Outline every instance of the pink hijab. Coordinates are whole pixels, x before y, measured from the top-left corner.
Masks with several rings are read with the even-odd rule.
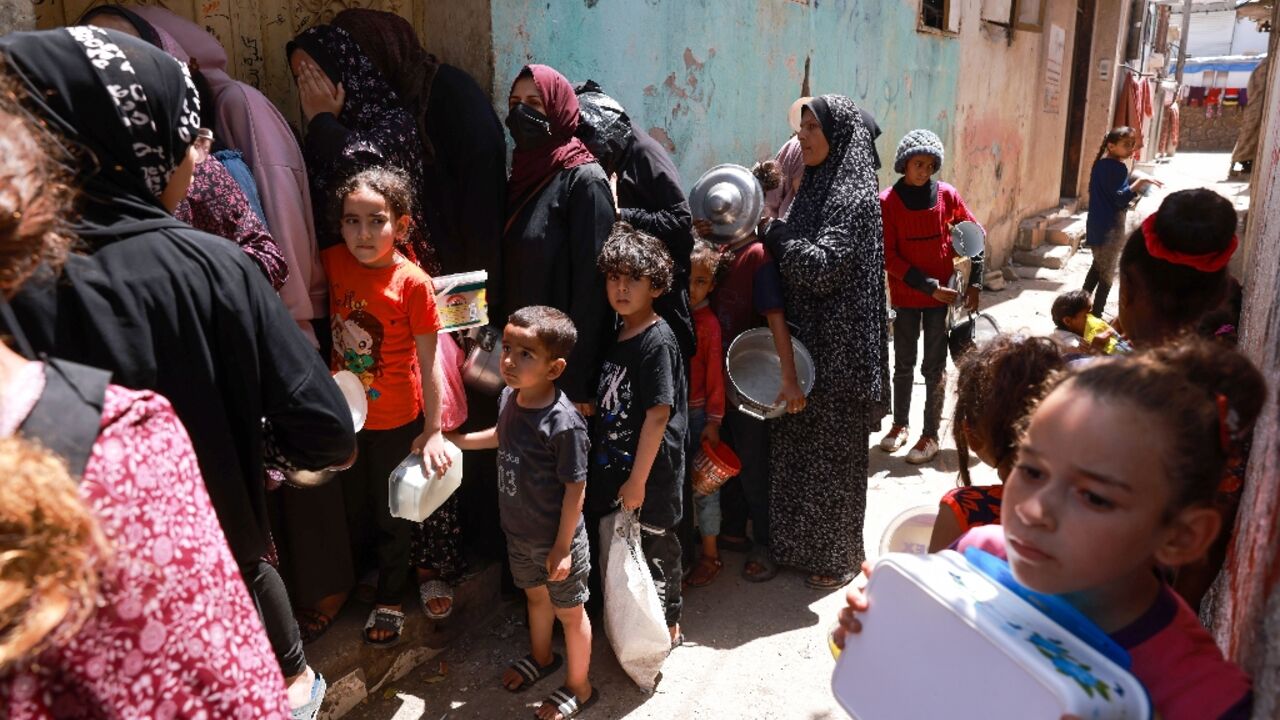
[[[526,194],[556,172],[597,161],[584,143],[575,136],[579,121],[579,102],[569,81],[561,74],[549,66],[535,64],[524,67],[517,79],[527,73],[531,74],[544,103],[545,111],[550,123],[553,143],[536,150],[514,150],[512,158],[512,169],[508,184],[507,195],[509,212],[517,212]]]

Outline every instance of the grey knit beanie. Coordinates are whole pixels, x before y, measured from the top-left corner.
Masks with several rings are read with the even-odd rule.
[[[935,171],[940,170],[943,164],[944,156],[944,147],[939,137],[931,131],[926,129],[915,129],[906,134],[900,142],[897,148],[894,171],[899,174],[904,174],[907,163],[912,156],[923,154],[931,155],[936,161]]]

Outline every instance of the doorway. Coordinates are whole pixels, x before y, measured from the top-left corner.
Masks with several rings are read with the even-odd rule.
[[[1076,198],[1078,191],[1079,175],[1084,143],[1084,129],[1089,82],[1091,77],[1092,57],[1092,37],[1097,0],[1078,0],[1075,36],[1073,46],[1071,76],[1068,98],[1067,129],[1066,144],[1063,162],[1060,198]]]

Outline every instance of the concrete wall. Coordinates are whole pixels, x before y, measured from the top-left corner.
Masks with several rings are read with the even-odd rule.
[[[0,35],[6,34],[17,31],[30,30],[35,28],[36,17],[33,3],[29,0],[0,0]]]
[[[970,12],[960,32],[961,65],[950,150],[953,163],[951,178],[989,232],[992,268],[1001,266],[1009,255],[1020,219],[1059,203],[1064,149],[1069,112],[1068,101],[1076,13],[1074,0],[1052,0],[1046,4],[1043,32],[1016,32],[1011,46],[1004,28],[976,21],[979,10],[978,3],[966,3],[964,9]],[[1053,24],[1063,29],[1062,71],[1056,113],[1045,110],[1047,48]]]
[[[947,143],[948,157],[940,178],[956,185],[990,232],[994,258],[1001,263],[1011,247],[1019,215],[1058,203],[1075,1],[1047,0],[1046,33],[1017,32],[1010,47],[1003,31],[980,22],[981,0],[957,0],[952,6],[961,14],[958,36],[917,31],[918,0],[798,2],[794,0],[557,0],[495,0],[492,7],[495,62],[494,101],[503,115],[509,84],[523,64],[535,61],[554,66],[572,80],[594,78],[625,105],[638,123],[671,149],[687,187],[709,166],[725,162],[749,163],[769,156],[791,135],[785,116],[808,74],[811,92],[848,94],[874,114],[885,132],[877,146],[888,167],[879,176],[883,185],[893,182],[892,159],[897,140],[914,127],[929,127]],[[1049,21],[1066,29],[1061,109],[1057,114],[1042,112],[1045,45]]]
[[[1217,601],[1211,620],[1217,639],[1230,656],[1254,676],[1255,719],[1280,717],[1280,581],[1280,484],[1275,483],[1280,474],[1280,316],[1280,188],[1280,104],[1270,101],[1253,178],[1251,205],[1245,239],[1245,302],[1240,345],[1268,378],[1268,396],[1254,433],[1244,494],[1228,565],[1215,589]],[[1269,98],[1280,98],[1280,72],[1273,64],[1268,83]],[[1280,22],[1280,7],[1276,9],[1273,22]]]
[[[425,48],[436,55],[443,61],[468,72],[484,88],[492,87],[494,66],[491,27],[490,0],[412,1],[415,27],[419,30]]]
[[[1117,64],[1123,61],[1124,45],[1130,10],[1129,0],[1097,0],[1090,63],[1090,80],[1088,90],[1084,97],[1087,104],[1080,169],[1078,174],[1077,195],[1086,203],[1090,173],[1099,143],[1112,126],[1119,88]]]

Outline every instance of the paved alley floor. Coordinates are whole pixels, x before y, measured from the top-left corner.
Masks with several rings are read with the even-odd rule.
[[[823,720],[847,717],[832,699],[829,683],[833,663],[825,637],[843,603],[844,592],[819,593],[804,588],[802,575],[784,570],[774,581],[756,586],[739,578],[743,555],[725,554],[725,568],[713,586],[686,592],[683,627],[688,643],[672,653],[664,668],[664,678],[654,696],[644,695],[620,670],[601,628],[597,628],[591,675],[602,699],[582,717],[592,720],[667,718],[727,718]],[[348,714],[354,720],[442,720],[528,718],[546,694],[563,679],[563,671],[523,694],[513,695],[500,688],[499,677],[507,662],[528,652],[521,606],[511,602],[487,625],[470,629],[455,645]],[[877,556],[882,533],[890,521],[904,510],[921,505],[935,507],[940,496],[954,485],[959,460],[950,434],[951,392],[943,416],[943,450],[933,463],[921,468],[904,463],[905,449],[892,457],[872,448],[864,537],[869,558]],[[1054,278],[1011,281],[1003,291],[983,293],[982,308],[996,319],[1002,330],[1046,334],[1053,330],[1049,312],[1054,297],[1062,291],[1079,287],[1092,259],[1083,249]],[[1156,170],[1170,190],[1209,184],[1235,201],[1243,185],[1220,185],[1226,174],[1226,156],[1183,155]],[[976,484],[995,483],[994,471],[978,464],[972,468]],[[914,422],[919,425],[923,402],[923,386],[918,377],[914,395]],[[1142,212],[1154,211],[1160,198],[1144,198]],[[1115,313],[1115,292],[1108,311]],[[868,442],[878,442],[878,432]]]

